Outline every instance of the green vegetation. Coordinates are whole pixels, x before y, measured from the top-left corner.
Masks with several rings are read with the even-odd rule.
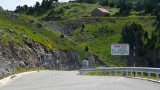
[[[85,4],[82,0],[76,0],[76,2],[64,3],[53,3],[52,0],[44,0],[41,4],[37,2],[33,7],[22,6],[18,6],[15,12],[17,14],[9,13],[0,13],[0,25],[1,33],[6,33],[0,36],[3,41],[7,43],[12,40],[17,43],[25,43],[25,41],[29,42],[28,38],[41,44],[41,45],[53,50],[57,49],[66,50],[76,50],[82,58],[80,59],[85,59],[91,54],[95,56],[108,66],[133,66],[133,43],[138,47],[136,50],[137,54],[136,54],[138,58],[136,62],[137,66],[144,66],[159,67],[159,58],[155,56],[160,54],[158,54],[160,48],[159,43],[160,42],[159,37],[160,18],[159,14],[160,6],[158,5],[159,1],[141,0],[102,0],[102,2],[97,2],[97,0],[86,0]],[[116,43],[129,43],[131,46],[131,55],[127,57],[121,56],[110,56],[110,49],[111,45]],[[90,12],[98,7],[104,7],[108,9],[111,13],[111,17],[91,17]],[[51,28],[47,25],[50,21],[54,24]],[[14,31],[14,34],[12,35],[11,31]],[[154,59],[153,61],[151,58],[153,55]],[[60,31],[56,26],[60,27]],[[149,58],[148,54],[152,56]],[[27,36],[27,38],[24,37]]]
[[[93,54],[97,56],[99,56],[100,59],[109,66],[122,66],[126,64],[125,62],[127,62],[124,60],[122,62],[122,58],[124,59],[124,57],[114,56],[114,57],[110,55],[110,50],[111,44],[118,43],[121,41],[121,33],[126,24],[130,24],[133,22],[139,23],[143,28],[145,30],[149,33],[149,38],[151,34],[155,27],[152,24],[154,23],[155,17],[123,17],[119,18],[115,17],[110,17],[108,18],[98,18],[100,22],[98,22],[95,24],[85,24],[85,28],[83,29],[79,28],[79,29],[72,31],[74,32],[73,36],[76,41],[78,41],[78,45],[84,48],[85,48],[86,44],[87,45],[89,49],[88,51]],[[76,21],[79,22],[81,21]],[[85,17],[84,19],[86,19]],[[125,43],[127,43],[126,41]],[[92,19],[93,21],[93,18]],[[148,23],[145,23],[146,22]]]
[[[37,21],[37,20],[32,17],[24,15],[20,15],[11,13],[0,13],[0,22],[1,27],[0,32],[1,36],[0,36],[2,40],[4,43],[8,43],[9,41],[13,41],[14,43],[18,45],[19,44],[24,44],[25,41],[32,43],[31,41],[34,41],[39,43],[43,46],[48,47],[50,49],[56,49],[69,50],[73,49],[74,50],[76,46],[75,46],[73,42],[68,40],[65,38],[61,38],[59,37],[61,34],[55,31],[54,31],[44,28],[45,23]]]

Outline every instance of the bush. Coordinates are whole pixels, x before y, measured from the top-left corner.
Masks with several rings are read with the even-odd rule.
[[[88,51],[88,46],[86,46],[85,49],[85,51]]]
[[[64,35],[62,34],[61,33],[60,38],[64,38]]]

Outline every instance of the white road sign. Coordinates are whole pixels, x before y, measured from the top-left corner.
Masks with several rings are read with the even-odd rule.
[[[112,44],[111,47],[111,55],[129,55],[129,44]]]

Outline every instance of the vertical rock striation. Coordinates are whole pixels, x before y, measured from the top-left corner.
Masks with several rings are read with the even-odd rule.
[[[33,43],[24,43],[27,45],[15,45],[11,40],[8,45],[4,45],[0,39],[0,78],[2,75],[6,75],[6,74],[15,72],[17,69],[22,68],[27,68],[25,69],[32,68],[36,68],[41,67],[54,70],[73,70],[80,69],[81,67],[81,62],[80,58],[76,53],[75,51],[71,51],[55,50],[47,50],[44,48],[39,44],[35,42]]]

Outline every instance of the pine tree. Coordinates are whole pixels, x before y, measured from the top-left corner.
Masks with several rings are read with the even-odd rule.
[[[121,36],[121,41],[122,43],[126,43],[130,44],[131,51],[132,49],[133,51],[135,45],[137,49],[136,48],[136,52],[137,52],[140,54],[138,55],[143,54],[144,46],[143,40],[144,41],[143,39],[144,35],[144,31],[141,25],[137,24],[134,22],[131,24],[130,25],[126,24],[122,31]]]
[[[85,51],[88,51],[88,46],[86,46],[85,49]]]
[[[148,39],[148,33],[147,30],[144,34],[144,39]]]

